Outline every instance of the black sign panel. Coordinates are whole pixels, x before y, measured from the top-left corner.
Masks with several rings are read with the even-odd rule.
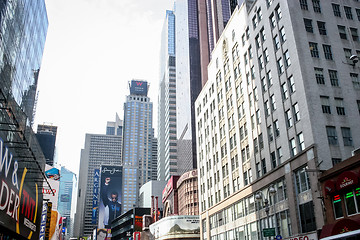
[[[131,83],[130,90],[130,94],[139,95],[147,96],[148,86],[147,87],[147,82],[143,81],[136,80],[132,80]]]

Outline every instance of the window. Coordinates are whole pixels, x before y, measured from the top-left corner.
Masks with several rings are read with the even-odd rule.
[[[248,173],[246,170],[243,174],[244,182],[244,186],[248,185],[249,184]]]
[[[263,175],[267,173],[266,164],[266,163],[265,159],[262,159],[261,161],[262,173]]]
[[[293,104],[294,119],[295,123],[296,122],[300,120],[300,112],[299,108],[298,103],[294,103],[296,104]]]
[[[261,44],[259,35],[258,34],[255,38],[255,44],[256,48],[260,48]]]
[[[293,137],[290,141],[290,151],[291,157],[295,156],[297,154],[296,143],[295,139]]]
[[[248,49],[249,57],[249,59],[252,59],[253,57],[252,48],[251,44]]]
[[[258,58],[259,68],[260,70],[264,68],[264,64],[262,55],[261,54]]]
[[[345,48],[344,49],[344,54],[346,59],[349,64],[350,62],[350,58],[352,54],[351,51],[351,49]]]
[[[360,22],[360,9],[355,9],[356,11],[357,17]]]
[[[288,50],[284,53],[285,65],[287,67],[289,67],[291,65],[290,56]]]
[[[340,6],[341,5],[337,4],[332,3],[332,7],[334,15],[334,16],[339,17],[341,17]]]
[[[360,212],[360,196],[359,192],[360,188],[356,188],[355,191],[353,190],[350,191],[345,194],[344,197],[347,214],[349,216]]]
[[[308,7],[307,0],[299,0],[301,9],[304,10],[308,10]]]
[[[320,2],[319,0],[312,0],[314,12],[321,13],[321,9]]]
[[[309,46],[310,52],[312,57],[317,58],[319,58],[319,53],[317,45],[317,43],[311,42],[309,42]]]
[[[312,21],[313,20],[309,19],[304,18],[304,22],[305,28],[307,32],[313,33],[313,30]]]
[[[262,85],[262,89],[265,93],[267,90],[267,80],[266,82],[265,78],[264,76],[261,80]]]
[[[263,136],[261,132],[259,135],[259,145],[260,149],[263,149],[264,147]]]
[[[295,91],[295,86],[294,77],[292,76],[291,75],[288,79],[289,84],[290,88],[289,86],[290,93],[296,92]]]
[[[331,145],[338,145],[338,142],[336,128],[333,126],[326,126],[326,130],[328,139],[328,143]]]
[[[280,7],[280,5],[277,5],[277,7],[275,9],[276,16],[279,21],[282,17],[282,13]]]
[[[279,74],[282,74],[284,71],[284,67],[282,58],[279,58],[277,61],[278,70]]]
[[[332,86],[339,86],[339,82],[337,74],[337,71],[333,70],[328,70],[329,74],[330,81]]]
[[[280,30],[281,40],[283,42],[287,41],[286,40],[285,30],[283,26]]]
[[[274,130],[275,136],[276,137],[278,137],[280,134],[280,130],[278,120],[275,120],[273,123]]]
[[[245,32],[246,34],[246,39],[248,40],[250,37],[250,32],[249,27],[247,27]]]
[[[343,99],[341,98],[335,98],[335,102],[336,110],[338,115],[345,115],[345,110],[343,102]]]
[[[275,50],[278,50],[280,47],[280,43],[278,35],[274,35],[276,36],[273,38]]]
[[[360,100],[357,100],[357,105],[359,113],[360,115]]]
[[[347,36],[345,26],[339,25],[338,24],[338,29],[340,38],[343,39],[347,39]]]
[[[273,85],[271,84],[273,84],[271,71],[269,70],[267,73],[267,78],[269,87]]]
[[[289,96],[286,84],[286,82],[282,84],[281,87],[283,100],[286,100]]]
[[[327,96],[320,96],[320,97],[322,108],[323,113],[331,114],[331,110],[330,106],[329,97]]]
[[[263,27],[260,31],[261,40],[264,42],[266,39],[265,31]]]
[[[357,28],[351,28],[350,26],[350,31],[353,41],[357,41],[355,42],[359,41],[358,31]]]
[[[350,77],[352,81],[353,85],[354,88],[356,89],[360,89],[360,81],[357,73],[350,73]]]
[[[282,160],[283,153],[282,152],[282,148],[280,147],[278,148],[277,149],[277,154],[279,162],[280,165],[283,161]]]
[[[301,228],[302,233],[304,233],[316,230],[316,222],[314,209],[312,200],[309,202],[299,205]]]
[[[324,76],[323,73],[323,69],[321,68],[314,68],[316,80],[317,82],[317,84],[325,84]]]
[[[263,53],[264,55],[264,59],[266,65],[269,61],[269,56],[268,51],[266,48]]]
[[[310,183],[308,174],[307,169],[308,169],[307,166],[305,166],[295,171],[295,179],[297,192],[298,194],[306,191],[310,189]]]
[[[262,19],[262,12],[260,7],[257,12],[258,21],[260,22]]]
[[[271,110],[274,111],[276,110],[276,104],[275,95],[272,95],[270,98],[271,106]]]
[[[257,26],[258,22],[257,23],[257,18],[255,15],[252,20],[254,30]]]
[[[271,27],[274,28],[276,27],[276,19],[274,14],[271,14],[269,18]]]
[[[288,128],[292,127],[293,125],[292,114],[290,109],[285,112],[286,118],[286,123]]]
[[[333,60],[332,52],[331,47],[332,46],[323,44],[323,49],[325,57],[325,59],[332,60]]]
[[[353,142],[351,134],[350,128],[346,127],[341,127],[341,129],[343,140],[344,146],[353,146]]]
[[[320,36],[321,35],[327,35],[326,27],[325,22],[317,21],[318,28]]]
[[[345,6],[344,7],[345,15],[347,19],[353,20],[353,17],[351,7]]]
[[[299,133],[297,136],[298,143],[300,151],[303,151],[305,148],[304,138],[303,133]]]
[[[339,163],[341,162],[341,158],[332,158],[332,162],[333,166],[334,166]]]
[[[270,158],[271,156],[272,167],[275,168],[276,168],[277,164],[277,161],[275,152],[271,152]]]
[[[267,128],[268,135],[269,141],[269,142],[273,141],[273,134],[272,125],[269,125]]]

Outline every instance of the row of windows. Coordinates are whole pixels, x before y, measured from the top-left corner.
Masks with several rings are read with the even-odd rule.
[[[337,131],[335,126],[326,126],[326,131],[329,145],[337,145],[339,144],[338,140]],[[340,127],[344,146],[353,146],[353,141],[351,131],[351,129],[347,127]]]

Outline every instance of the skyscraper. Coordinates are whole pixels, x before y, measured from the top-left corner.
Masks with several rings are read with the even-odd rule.
[[[357,34],[360,19],[355,16],[360,5],[358,1],[343,1],[261,1],[246,1],[234,12],[214,49],[208,69],[208,79],[196,102],[196,116],[201,224],[202,239],[216,238],[226,235],[233,239],[264,239],[264,229],[274,230],[273,234],[288,238],[308,236],[315,239],[324,222],[322,200],[323,194],[318,183],[320,173],[350,156],[352,151],[360,146],[360,130],[358,126],[360,109],[360,87],[358,57],[360,47]],[[340,198],[345,199],[345,193]]]
[[[148,96],[148,84],[146,81],[136,80],[132,80],[130,84],[130,95],[126,96],[126,101],[124,104],[124,128],[123,159],[123,199],[122,204],[123,208],[122,212],[125,212],[131,209],[138,204],[138,200],[139,190],[141,186],[152,179],[153,175],[153,163],[154,165],[152,154],[153,150],[152,146],[154,138],[154,132],[152,126],[153,105]]]
[[[61,167],[61,173],[59,191],[58,208],[57,208],[62,217],[63,217],[67,218],[64,221],[66,226],[66,230],[65,235],[69,237],[71,237],[73,233],[74,217],[72,214],[75,210],[76,206],[74,202],[72,201],[75,194],[76,197],[76,192],[75,192],[77,181],[76,176],[75,174],[64,167]]]
[[[56,139],[57,131],[57,126],[48,125],[42,124],[43,125],[38,124],[37,130],[36,137],[39,143],[44,154],[46,160],[46,164],[53,166],[54,166],[55,148]]]
[[[122,121],[116,118],[116,125],[108,121],[107,128],[109,135],[101,134],[86,134],[85,139],[85,144],[84,149],[81,150],[81,155],[79,172],[78,185],[77,204],[74,227],[74,236],[83,236],[92,234],[93,229],[97,227],[97,215],[96,208],[93,214],[93,207],[97,208],[98,204],[93,202],[94,184],[94,176],[96,171],[103,165],[121,166],[122,162],[123,135],[116,135],[116,129],[122,129]],[[99,184],[95,182],[95,189]],[[113,131],[108,128],[113,126]]]

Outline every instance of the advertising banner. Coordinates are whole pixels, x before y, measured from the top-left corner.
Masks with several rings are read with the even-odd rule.
[[[45,238],[45,233],[46,225],[47,215],[48,203],[44,203],[42,209],[41,220],[40,225],[39,240],[44,240]]]
[[[180,215],[178,216],[172,216],[166,217],[150,225],[150,232],[154,235],[155,239],[168,239],[175,238],[179,239],[194,238],[200,238],[200,223],[199,216],[190,216]]]
[[[99,229],[103,228],[110,229],[111,221],[117,217],[121,215],[122,207],[121,203],[122,199],[122,166],[110,166],[102,165],[101,168],[100,200],[99,207],[99,216],[98,227]]]
[[[52,210],[51,213],[50,229],[49,238],[51,240],[61,240],[62,234],[62,222],[63,218],[62,217],[58,211]]]
[[[111,233],[111,229],[97,229],[96,237],[97,238],[93,240],[111,240],[112,235]]]
[[[22,163],[17,160],[14,153],[5,145],[3,140],[0,137],[0,225],[17,233],[28,239],[39,239],[40,225],[42,206],[42,197],[41,192],[38,191],[38,184],[33,180],[34,174],[30,175],[27,168],[22,166]]]
[[[43,192],[43,198],[48,200],[48,201],[52,202],[52,208],[53,210],[57,210],[58,202],[58,195],[60,183],[60,170],[51,166],[47,164],[45,166],[45,174],[47,178],[47,180],[51,187],[53,191],[52,192],[48,185],[44,180],[42,194]]]
[[[92,218],[92,224],[96,224],[98,211],[99,199],[99,192],[100,174],[100,169],[94,169],[94,174],[93,191],[93,195]]]
[[[147,82],[143,81],[136,80],[132,80],[131,83],[130,90],[130,94],[140,95],[147,96],[148,87],[147,86]]]

